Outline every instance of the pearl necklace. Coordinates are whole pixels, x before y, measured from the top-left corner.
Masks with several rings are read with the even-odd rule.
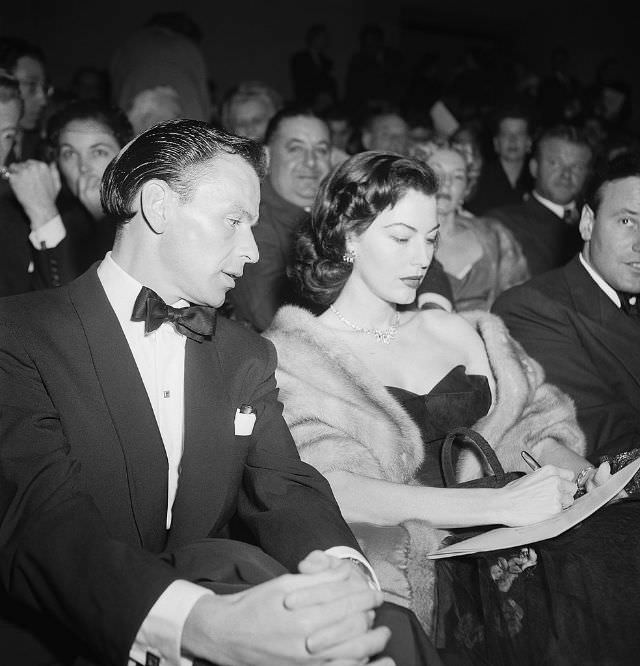
[[[390,344],[397,334],[399,325],[399,314],[396,310],[392,324],[388,329],[368,328],[359,326],[351,322],[340,312],[332,305],[328,306],[340,321],[355,331],[369,335],[373,335],[376,341],[385,344]]]

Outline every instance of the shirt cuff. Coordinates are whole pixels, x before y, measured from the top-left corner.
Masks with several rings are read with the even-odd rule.
[[[138,664],[153,666],[191,666],[192,660],[181,656],[181,642],[184,625],[189,614],[196,603],[202,596],[214,593],[206,588],[184,580],[177,580],[172,582],[154,604],[141,626],[131,649],[129,665]]]
[[[377,577],[373,569],[365,557],[359,552],[351,547],[343,546],[336,546],[324,551],[329,555],[331,555],[340,559],[355,559],[363,565],[369,573],[371,580],[378,591],[380,591],[381,587]]]
[[[29,239],[36,250],[55,248],[66,236],[66,230],[60,215],[56,216],[40,227],[32,231],[29,235]]]

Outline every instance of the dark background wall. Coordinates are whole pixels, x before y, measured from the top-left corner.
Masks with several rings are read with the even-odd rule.
[[[162,0],[104,0],[100,4],[82,0],[51,0],[47,3],[31,0],[1,0],[0,5],[0,34],[17,34],[36,42],[45,50],[54,85],[66,86],[74,69],[81,64],[105,67],[114,48],[123,35],[144,22],[154,11],[187,10],[201,27],[205,35],[203,47],[213,80],[219,93],[238,80],[254,77],[269,82],[287,95],[291,92],[286,59],[303,44],[304,30],[313,22],[326,22],[331,34],[331,54],[334,60],[338,80],[342,86],[348,58],[356,47],[358,30],[367,21],[377,22],[384,28],[387,42],[402,51],[407,62],[413,62],[425,51],[437,51],[442,69],[454,63],[470,45],[489,45],[498,43],[524,59],[542,75],[547,71],[550,50],[561,43],[570,50],[572,72],[585,84],[592,80],[599,62],[605,57],[616,56],[626,79],[634,86],[633,108],[637,119],[640,105],[635,81],[640,52],[639,40],[631,38],[631,12],[633,3],[595,1],[555,0],[479,2],[475,0],[457,0],[437,3],[414,0],[239,0],[178,3]]]

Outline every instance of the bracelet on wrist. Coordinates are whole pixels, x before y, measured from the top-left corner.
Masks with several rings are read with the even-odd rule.
[[[591,470],[596,469],[592,465],[584,468],[577,473],[576,480],[577,492],[575,497],[580,497],[586,493],[586,483],[589,477]]]

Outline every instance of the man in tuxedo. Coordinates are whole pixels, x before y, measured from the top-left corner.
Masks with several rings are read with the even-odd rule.
[[[572,126],[558,125],[544,131],[536,143],[534,154],[529,163],[529,168],[534,179],[534,187],[527,199],[521,203],[502,206],[486,211],[485,215],[503,222],[513,233],[522,247],[532,276],[564,265],[579,249],[581,244],[578,230],[579,208],[591,166],[592,150],[583,133]]]
[[[640,322],[637,299],[640,292],[640,154],[628,154],[611,161],[594,180],[593,190],[582,209],[579,229],[584,242],[583,251],[562,268],[543,274],[502,294],[494,304],[493,311],[505,320],[511,333],[545,369],[548,380],[574,398],[579,422],[585,433],[591,460],[640,446]]]
[[[113,251],[69,286],[0,299],[0,661],[27,665],[79,663],[177,665],[186,658],[222,664],[359,664],[380,653],[390,637],[387,626],[372,627],[375,609],[382,601],[376,578],[341,516],[326,480],[300,459],[282,416],[274,377],[275,353],[270,342],[215,314],[246,265],[259,259],[251,228],[257,219],[263,152],[258,144],[210,128],[203,121],[179,120],[156,125],[127,145],[108,167],[101,186],[104,209],[122,221]],[[408,641],[415,635],[414,617],[386,605]],[[375,664],[393,664],[383,656]]]

